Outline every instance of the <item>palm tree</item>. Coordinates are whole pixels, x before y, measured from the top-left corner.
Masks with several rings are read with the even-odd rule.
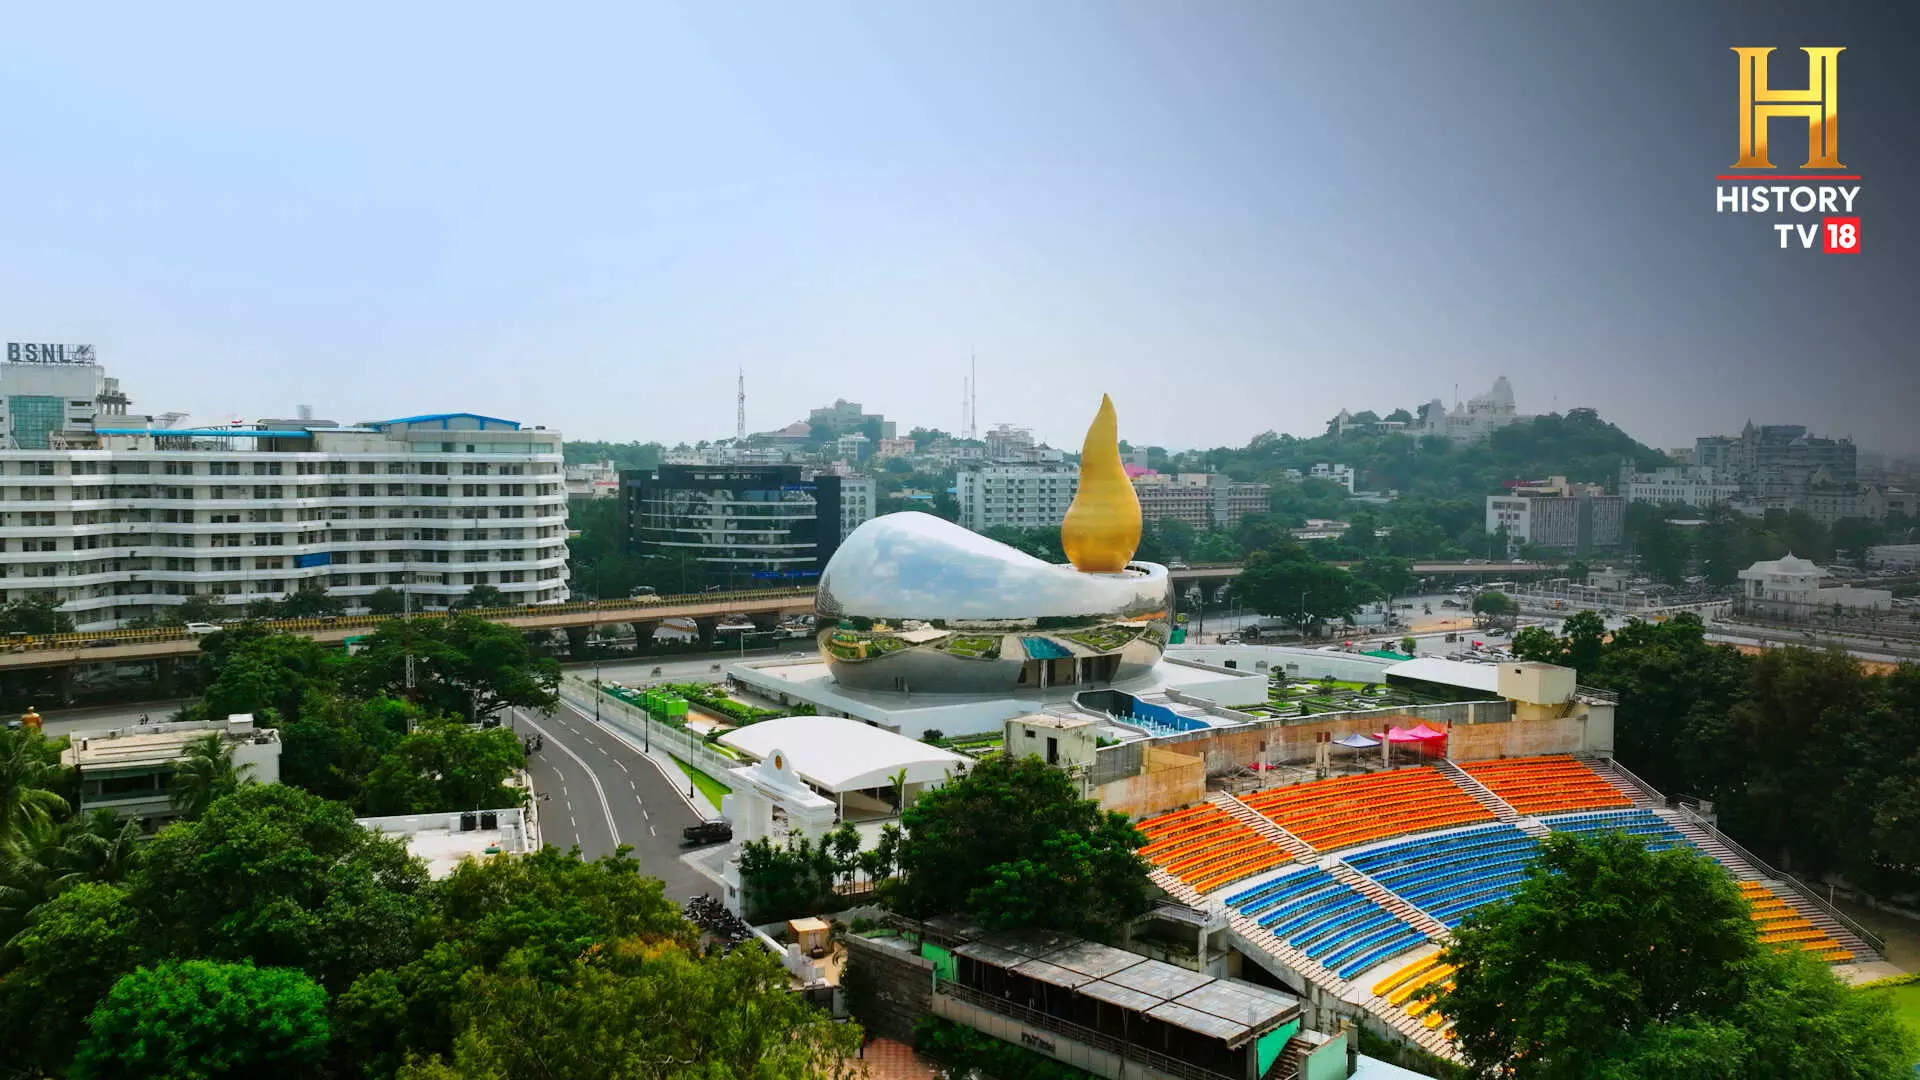
[[[66,800],[47,788],[57,769],[46,760],[45,740],[37,732],[24,728],[0,732],[0,851],[15,847],[25,834],[42,829],[67,810]]]
[[[184,755],[175,765],[169,795],[170,804],[182,817],[196,819],[216,800],[238,789],[253,769],[251,764],[236,768],[233,763],[233,750],[218,733],[209,733],[188,743]]]
[[[139,821],[118,819],[110,810],[95,810],[82,827],[75,828],[57,853],[58,863],[69,872],[62,880],[63,885],[79,880],[109,882],[117,882],[130,870],[140,855],[143,832]]]
[[[25,925],[29,912],[57,895],[61,888],[61,875],[56,863],[59,850],[60,831],[50,823],[40,821],[18,831],[10,847],[0,848],[0,942],[6,942]]]

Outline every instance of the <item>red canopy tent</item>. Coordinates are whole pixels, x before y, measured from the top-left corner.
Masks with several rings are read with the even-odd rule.
[[[1390,748],[1392,744],[1413,744],[1419,748],[1423,757],[1431,750],[1437,750],[1435,740],[1444,740],[1447,733],[1428,727],[1423,723],[1413,728],[1394,726],[1384,733],[1376,733],[1375,737],[1383,740],[1389,748],[1382,751],[1386,761],[1390,765]]]

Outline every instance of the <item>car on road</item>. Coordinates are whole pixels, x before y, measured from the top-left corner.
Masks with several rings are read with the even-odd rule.
[[[218,632],[223,628],[217,624],[205,622],[187,622],[184,627],[185,633],[195,636]]]
[[[683,847],[702,846],[726,842],[732,839],[732,829],[730,823],[725,821],[706,821],[684,828],[681,843]]]

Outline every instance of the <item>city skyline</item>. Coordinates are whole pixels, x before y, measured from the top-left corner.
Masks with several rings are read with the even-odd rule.
[[[189,13],[131,13],[110,35],[55,9],[15,16],[37,48],[0,57],[0,93],[36,105],[0,118],[9,247],[0,257],[0,326],[7,340],[92,343],[144,413],[183,409],[200,421],[290,415],[301,401],[343,422],[451,409],[523,418],[580,439],[692,442],[732,432],[736,371],[746,368],[749,430],[770,430],[839,395],[912,425],[957,429],[968,357],[978,356],[980,426],[1007,420],[1067,447],[1108,391],[1130,442],[1180,447],[1240,446],[1262,430],[1314,435],[1334,413],[1471,397],[1505,373],[1527,414],[1588,406],[1655,448],[1756,423],[1796,423],[1888,453],[1916,452],[1907,386],[1917,323],[1895,268],[1916,232],[1890,181],[1914,157],[1905,119],[1918,100],[1901,58],[1912,14],[1616,4],[1605,11],[1379,3],[1341,11],[1228,5],[1182,19],[1143,5],[913,12],[600,13],[536,24],[389,11],[372,38],[356,22],[262,26]],[[1715,215],[1712,177],[1733,161],[1734,45],[1842,43],[1843,161],[1864,176],[1862,254],[1842,258],[1779,250],[1750,215]]]

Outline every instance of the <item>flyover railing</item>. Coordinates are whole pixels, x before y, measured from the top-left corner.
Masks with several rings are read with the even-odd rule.
[[[435,609],[407,614],[323,616],[274,619],[228,620],[224,625],[251,623],[271,631],[292,633],[342,629],[373,628],[394,620],[409,618],[447,618],[456,614],[469,614],[492,620],[535,618],[593,612],[641,615],[653,610],[700,605],[724,605],[732,602],[775,599],[799,599],[816,591],[810,585],[790,588],[698,593],[628,599],[485,608]],[[129,644],[176,641],[194,637],[183,627],[171,626],[33,635],[17,635],[0,640],[0,647],[15,651],[83,648],[96,643]]]

